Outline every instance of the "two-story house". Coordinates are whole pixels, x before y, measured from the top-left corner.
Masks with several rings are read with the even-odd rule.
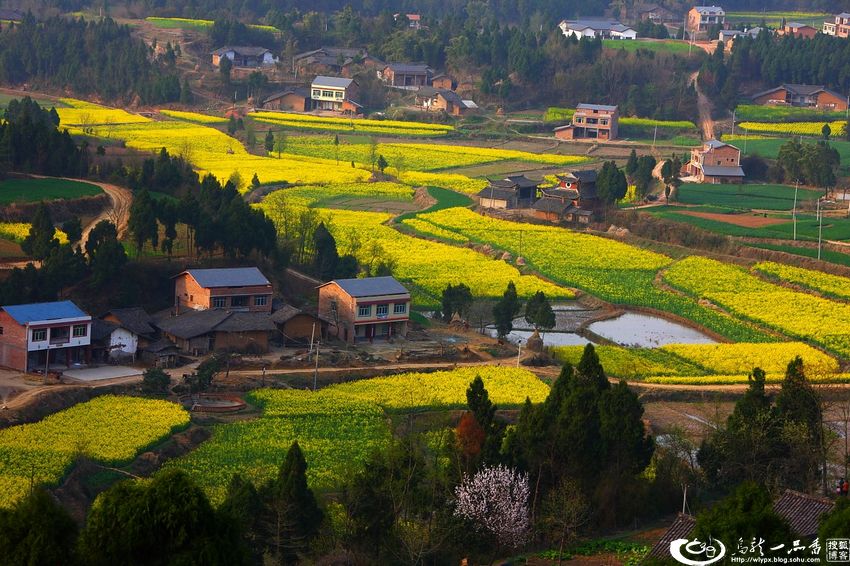
[[[835,15],[832,21],[825,21],[822,30],[824,34],[845,38],[850,37],[850,13],[842,12],[842,13]]]
[[[704,34],[714,27],[724,28],[726,23],[725,14],[723,7],[711,5],[713,6],[693,6],[687,15],[687,30],[694,36]]]
[[[265,48],[248,46],[224,46],[212,52],[212,62],[213,66],[219,67],[223,58],[229,58],[234,67],[253,68],[269,66],[274,65],[277,60],[271,51]]]
[[[319,316],[328,323],[327,333],[351,344],[406,335],[409,321],[411,299],[409,291],[394,278],[387,276],[356,279],[343,279],[331,281],[318,287],[319,303]]]
[[[506,209],[527,208],[531,206],[537,197],[537,188],[540,182],[528,178],[523,175],[515,175],[497,180],[490,180],[487,187],[478,192],[479,206],[486,208]]]
[[[848,109],[848,101],[846,96],[826,88],[822,85],[782,84],[782,85],[754,94],[752,98],[755,104],[764,105],[782,105],[815,108],[832,111],[842,111]]]
[[[684,174],[693,177],[696,182],[705,183],[740,183],[744,177],[744,173],[740,165],[740,149],[732,145],[715,140],[708,140],[700,147],[693,148],[691,152],[691,159],[683,168]]]
[[[788,35],[810,39],[814,38],[818,31],[815,27],[805,24],[797,22],[788,22],[780,29],[776,31],[777,35]]]
[[[540,197],[532,207],[535,217],[553,222],[564,221],[585,224],[589,223],[598,203],[596,188],[597,170],[575,170],[562,175],[557,175],[558,184],[553,187],[545,188],[540,191]]]
[[[431,85],[432,69],[424,64],[394,63],[390,63],[378,72],[378,77],[389,86],[402,89],[413,90],[423,86]]]
[[[255,267],[240,268],[190,269],[182,272],[174,277],[175,281],[174,307],[178,313],[187,310],[223,309],[233,311],[242,311],[272,313],[272,285],[264,275]]]
[[[570,124],[555,128],[554,133],[556,138],[564,140],[589,139],[606,141],[616,139],[618,134],[618,123],[619,119],[618,106],[581,103],[577,107]]]
[[[353,100],[358,94],[358,84],[354,79],[338,77],[318,76],[311,82],[311,100],[313,109],[327,110],[344,113],[360,113],[362,107]]]
[[[55,302],[2,306],[0,310],[0,365],[23,372],[44,371],[56,366],[70,367],[75,364],[88,363],[92,318],[70,301]]]

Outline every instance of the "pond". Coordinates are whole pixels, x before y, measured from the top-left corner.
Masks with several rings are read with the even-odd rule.
[[[620,316],[612,319],[593,322],[586,328],[597,335],[621,345],[651,348],[672,344],[704,344],[717,343],[714,339],[693,328],[657,316],[631,312],[627,312]]]

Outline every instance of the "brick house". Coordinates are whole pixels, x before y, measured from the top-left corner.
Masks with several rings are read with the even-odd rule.
[[[761,105],[785,105],[799,107],[805,107],[839,111],[845,110],[849,107],[847,97],[828,89],[821,85],[784,84],[758,93],[752,96],[753,103]]]
[[[514,175],[502,179],[489,181],[488,186],[477,193],[479,200],[479,206],[486,208],[506,209],[527,208],[533,204],[537,197],[537,188],[540,182],[527,178],[523,175]]]
[[[319,303],[319,316],[328,322],[327,335],[331,335],[351,344],[365,340],[386,339],[399,335],[404,337],[408,329],[411,301],[410,292],[394,278],[388,276],[357,279],[344,279],[331,281],[318,287]]]
[[[432,71],[426,64],[388,63],[382,70],[378,71],[378,75],[381,80],[389,86],[410,90],[414,90],[424,86],[430,86],[431,83]]]
[[[553,187],[541,189],[540,197],[532,206],[535,217],[552,222],[564,221],[585,224],[589,223],[598,204],[596,189],[597,170],[576,170],[563,175],[558,175],[558,184]]]
[[[478,109],[478,106],[471,101],[465,100],[455,92],[451,90],[434,88],[425,86],[427,87],[420,87],[416,95],[416,103],[424,109],[431,112],[445,112],[450,115],[460,117]]]
[[[70,367],[75,364],[81,364],[90,362],[91,327],[92,318],[81,310],[71,301],[54,302],[13,305],[0,307],[0,365],[23,372],[42,371],[48,368],[58,366]]]
[[[310,110],[310,91],[305,87],[292,87],[272,94],[262,100],[261,105],[262,109],[289,111],[304,112]]]
[[[432,77],[431,84],[435,89],[454,90],[457,88],[457,82],[451,76],[447,74],[442,73]]]
[[[657,4],[648,4],[638,6],[633,9],[634,16],[635,21],[650,21],[657,24],[681,21],[681,18],[669,9]]]
[[[270,338],[278,331],[268,312],[237,312],[219,309],[209,309],[186,312],[177,316],[166,315],[156,320],[156,325],[165,337],[175,344],[180,351],[193,355],[202,355],[215,351],[230,351],[252,353],[267,353]]]
[[[587,139],[594,139],[603,141],[616,139],[618,134],[618,123],[619,119],[618,106],[580,103],[577,107],[571,119],[571,123],[554,129],[555,138],[564,140]]]
[[[702,147],[692,148],[690,161],[683,168],[684,174],[695,178],[696,182],[717,184],[722,183],[741,183],[745,175],[740,165],[740,151],[737,147],[715,140],[705,141]]]
[[[695,6],[690,9],[687,15],[686,24],[687,31],[694,36],[705,35],[712,27],[719,26],[721,29],[726,27],[725,12],[721,6]]]
[[[219,67],[222,59],[226,57],[231,60],[233,67],[250,68],[264,67],[273,65],[277,60],[269,49],[260,47],[242,46],[226,46],[212,51],[212,66]]]
[[[307,344],[312,339],[321,337],[326,327],[326,323],[313,314],[289,305],[282,305],[271,315],[271,319],[283,336],[284,345],[291,344]]]
[[[243,311],[271,313],[271,305],[272,285],[264,275],[255,267],[241,268],[195,269],[189,269],[175,276],[175,291],[174,306],[178,312],[185,310],[227,309],[233,311]]]
[[[797,22],[788,22],[780,29],[776,31],[777,35],[788,35],[808,39],[812,39],[820,31],[815,27]]]
[[[299,75],[339,75],[350,78],[357,67],[361,66],[373,68],[382,64],[379,60],[370,56],[366,50],[361,48],[323,47],[293,56],[293,66]]]
[[[842,12],[842,13],[835,15],[832,21],[825,21],[823,25],[822,32],[827,35],[831,35],[843,38],[850,37],[850,13]]]

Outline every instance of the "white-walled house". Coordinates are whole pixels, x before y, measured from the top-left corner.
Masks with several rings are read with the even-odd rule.
[[[139,336],[126,328],[113,322],[97,319],[93,319],[92,324],[92,345],[95,356],[100,362],[117,361],[130,358],[135,359],[139,345]]]
[[[634,29],[617,21],[609,20],[587,20],[562,20],[558,26],[566,37],[573,36],[580,39],[583,37],[593,38],[614,39],[636,39],[637,35]]]

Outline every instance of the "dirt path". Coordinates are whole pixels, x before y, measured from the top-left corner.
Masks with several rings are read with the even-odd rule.
[[[712,106],[710,101],[706,95],[700,90],[697,79],[698,71],[690,75],[689,80],[693,85],[696,91],[698,99],[697,101],[699,117],[699,125],[703,132],[703,140],[715,139],[714,126],[714,122],[711,116],[711,112]]]
[[[110,198],[111,205],[89,223],[83,230],[80,245],[84,248],[91,231],[97,223],[103,220],[107,220],[115,224],[118,232],[118,237],[121,238],[126,234],[130,209],[132,202],[132,194],[130,190],[110,184],[90,181],[85,181],[100,187]]]

